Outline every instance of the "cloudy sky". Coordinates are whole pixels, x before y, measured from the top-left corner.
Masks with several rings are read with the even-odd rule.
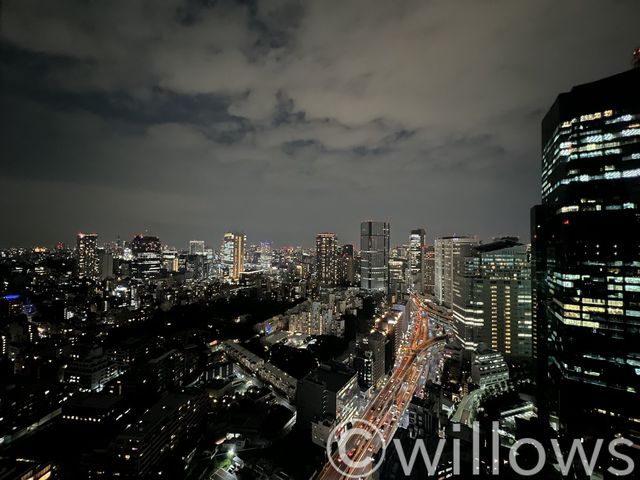
[[[317,231],[335,231],[343,242],[356,242],[361,219],[390,220],[393,244],[404,242],[410,228],[426,227],[430,242],[434,235],[472,233],[485,238],[512,233],[528,239],[529,207],[539,200],[540,121],[559,91],[629,68],[632,48],[640,44],[639,0],[364,0],[162,1],[4,0],[2,14],[0,129],[1,148],[0,197],[4,212],[0,234],[0,246],[71,242],[78,231],[97,231],[104,240],[148,230],[168,243],[184,247],[189,239],[203,239],[216,246],[225,230],[245,230],[250,241],[270,239],[279,244],[312,245]]]

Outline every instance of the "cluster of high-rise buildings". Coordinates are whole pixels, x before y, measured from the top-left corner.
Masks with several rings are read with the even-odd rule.
[[[149,279],[157,276],[162,272],[178,272],[182,270],[195,271],[198,278],[202,278],[219,276],[234,282],[238,281],[245,270],[247,252],[246,237],[243,233],[229,232],[224,235],[220,251],[216,252],[205,246],[204,240],[190,240],[188,250],[182,252],[162,245],[158,237],[150,235],[136,235],[131,242],[117,242],[103,246],[98,246],[98,235],[94,233],[78,233],[76,249],[78,276],[92,280],[126,276],[141,279]],[[269,242],[263,242],[256,249],[260,254],[259,265],[267,271],[271,265],[271,248]],[[116,268],[121,264],[127,264],[124,270]]]
[[[75,250],[77,277],[83,281],[118,280],[104,283],[104,301],[82,305],[65,304],[62,321],[78,325],[61,332],[82,331],[87,317],[113,327],[120,315],[126,323],[150,318],[151,305],[175,306],[183,290],[176,287],[149,288],[153,280],[183,273],[186,278],[219,280],[229,293],[250,285],[271,288],[261,278],[274,276],[291,287],[287,300],[307,298],[281,316],[280,335],[306,337],[329,335],[346,338],[345,317],[361,309],[363,296],[384,298],[385,313],[376,312],[366,329],[353,334],[350,368],[327,364],[300,381],[234,342],[225,343],[226,353],[290,399],[300,396],[299,419],[312,425],[314,442],[321,443],[335,422],[354,413],[357,390],[373,390],[392,369],[411,317],[409,296],[413,291],[426,296],[434,307],[430,314],[446,324],[457,340],[456,348],[471,359],[471,379],[481,387],[504,384],[509,374],[506,360],[529,361],[535,367],[539,414],[556,426],[561,433],[575,437],[622,436],[640,441],[640,415],[636,412],[640,391],[640,112],[640,67],[575,89],[559,95],[542,123],[541,204],[531,210],[531,245],[512,237],[498,237],[488,242],[466,235],[438,236],[429,245],[425,228],[411,229],[403,243],[391,248],[391,229],[388,221],[361,221],[359,250],[351,244],[340,244],[334,232],[317,233],[314,250],[291,246],[276,250],[269,241],[248,246],[245,233],[225,232],[219,250],[208,247],[203,240],[191,240],[186,251],[165,247],[155,235],[137,235],[130,241],[100,245],[96,233],[78,233]],[[65,383],[82,391],[99,391],[124,372],[101,348],[92,347],[87,353],[70,355],[64,376]],[[35,325],[19,295],[6,295],[7,318],[27,311],[28,329],[13,322],[1,331],[1,355],[12,360],[34,357],[27,348],[38,335],[59,334],[57,326]],[[200,423],[202,398],[177,395],[142,416],[140,423],[161,421],[176,429]],[[118,453],[134,459],[135,472],[147,471],[145,441],[160,441],[169,448],[173,441],[161,431],[136,425],[119,436]],[[164,377],[173,369],[175,352],[171,351],[150,361]],[[67,419],[84,421],[86,416],[70,413]],[[118,310],[118,316],[107,316],[108,309]],[[56,301],[73,295],[51,295]],[[194,288],[187,295],[205,295]],[[271,335],[272,323],[263,330]],[[35,277],[45,276],[36,268]]]

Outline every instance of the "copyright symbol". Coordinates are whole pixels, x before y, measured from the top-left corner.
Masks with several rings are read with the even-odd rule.
[[[361,419],[354,419],[347,421],[343,421],[332,430],[327,441],[326,450],[329,461],[333,468],[341,475],[348,478],[358,478],[370,475],[381,466],[386,449],[386,443],[380,430],[371,422]],[[376,462],[373,457],[376,451],[381,452]],[[333,444],[337,445],[337,451],[333,451]]]

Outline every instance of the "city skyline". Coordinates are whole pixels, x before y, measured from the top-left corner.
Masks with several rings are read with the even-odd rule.
[[[388,0],[117,0],[113,2],[0,0],[0,140],[3,144],[0,195],[4,211],[0,240],[0,473],[1,480],[48,479],[317,480],[423,478],[637,478],[640,461],[640,245],[640,215],[640,1],[534,0],[455,1]]]
[[[399,233],[425,225],[430,235],[476,234],[485,239],[513,234],[528,242],[528,208],[539,201],[539,126],[544,108],[558,91],[626,69],[635,43],[634,1],[606,5],[577,2],[501,2],[498,16],[476,4],[428,4],[421,2],[359,4],[279,2],[271,5],[193,2],[185,6],[170,2],[154,10],[154,22],[145,22],[144,4],[127,3],[91,9],[64,2],[54,8],[25,2],[3,2],[2,61],[5,95],[1,98],[5,124],[1,134],[7,161],[0,178],[3,203],[11,213],[0,237],[0,246],[70,243],[76,231],[97,231],[105,238],[125,237],[145,229],[173,244],[186,244],[190,238],[218,239],[228,230],[244,230],[250,238],[268,239],[280,244],[312,244],[316,231],[331,230],[347,242],[357,244],[356,223],[371,216],[389,221]],[[114,30],[109,19],[122,22]],[[314,218],[314,224],[297,219]]]
[[[112,237],[106,236],[102,232],[85,230],[65,234],[65,238],[49,243],[31,243],[2,246],[0,248],[53,248],[60,244],[69,247],[76,243],[77,235],[98,235],[100,245],[115,242],[119,240],[129,243],[137,236],[144,235],[151,235],[159,238],[163,246],[187,251],[191,250],[191,242],[204,242],[205,247],[215,250],[219,250],[224,242],[224,237],[231,229],[223,229],[223,234],[218,238],[208,238],[184,237],[188,240],[176,244],[165,240],[163,236],[154,231],[147,230],[134,232],[128,235],[118,234]],[[275,242],[269,238],[261,238],[251,237],[245,233],[248,229],[236,229],[242,231],[247,237],[247,245],[259,245],[266,242],[277,248],[284,248],[297,247],[305,249],[315,249],[316,236],[321,233],[331,233],[336,235],[338,245],[352,245],[358,251],[360,240],[358,235],[353,241],[345,239],[333,231],[318,231],[309,238],[297,243],[291,242]],[[500,234],[490,234],[485,239],[472,234],[462,233],[445,234],[432,236],[427,228],[425,246],[433,246],[435,239],[441,238],[474,236],[481,242],[491,242],[498,238],[509,237],[517,238],[524,242],[529,244],[529,236],[523,239],[516,235]],[[395,232],[390,235],[391,247],[410,246],[412,233],[417,228],[412,228],[404,232]],[[363,222],[357,222],[354,230],[358,232],[358,225]],[[386,221],[386,223],[392,226],[391,222]],[[421,225],[418,230],[425,228]]]

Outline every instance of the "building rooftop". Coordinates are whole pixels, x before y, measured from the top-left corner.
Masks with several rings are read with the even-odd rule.
[[[637,93],[637,89],[640,84],[640,68],[635,68],[630,70],[592,82],[573,87],[570,92],[561,93],[543,120],[543,139],[549,139],[559,122],[583,115],[593,113],[602,110],[614,109],[621,105],[628,109],[635,107],[640,108],[640,97]]]
[[[515,237],[505,237],[503,238],[497,239],[490,243],[480,245],[475,248],[479,252],[489,252],[511,247],[524,245]]]
[[[189,394],[175,393],[171,393],[164,397],[141,415],[138,420],[127,428],[122,435],[134,437],[143,435],[152,429],[156,425],[165,419],[169,415],[175,411],[179,406],[190,400],[195,400],[194,396]]]
[[[331,363],[333,364],[324,364],[309,374],[309,380],[324,384],[327,389],[332,392],[339,392],[356,374],[354,371],[340,364]]]
[[[122,397],[118,395],[113,394],[89,393],[88,394],[75,397],[69,402],[69,407],[74,408],[101,409],[108,409],[122,401]]]

